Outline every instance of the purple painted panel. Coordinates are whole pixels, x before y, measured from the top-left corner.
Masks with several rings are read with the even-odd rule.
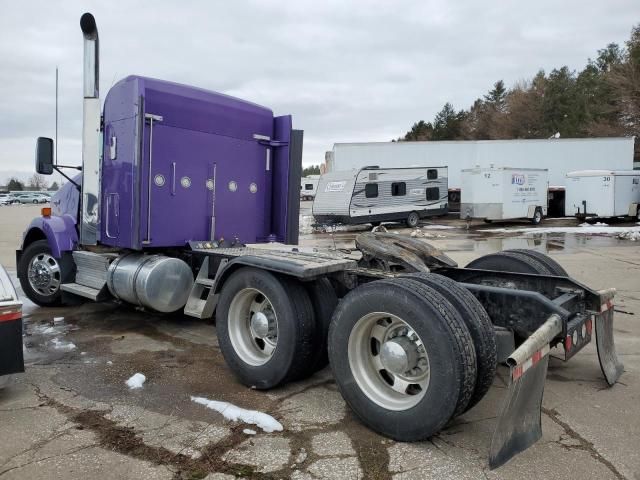
[[[38,229],[43,232],[52,251],[52,255],[57,258],[61,257],[62,252],[74,250],[78,243],[78,238],[76,228],[76,218],[70,215],[62,215],[64,216],[38,217],[33,219],[24,234],[25,238],[32,229]]]
[[[104,139],[102,169],[101,202],[101,243],[109,246],[127,248],[139,248],[140,242],[138,235],[139,184],[138,153],[137,127],[139,122],[140,82],[137,77],[127,77],[112,87],[105,100],[104,113]],[[112,137],[116,137],[115,159],[111,158],[109,145]]]
[[[264,206],[260,194],[265,188],[266,182],[265,167],[265,148],[254,140],[248,141],[165,126],[162,122],[154,125],[153,130],[151,202],[151,236],[149,246],[182,246],[190,240],[203,240],[211,238],[212,217],[214,217],[214,238],[237,239],[245,243],[253,243],[266,236],[264,229]],[[141,232],[147,232],[147,196],[145,192],[142,202]],[[146,178],[149,163],[145,161],[143,167]]]
[[[272,138],[274,125],[271,110],[239,99],[192,87],[141,77],[127,77],[112,88],[105,102],[105,125],[102,192],[102,244],[130,248],[182,246],[189,240],[210,239],[213,213],[215,213],[215,238],[237,239],[246,243],[265,240],[271,232],[271,168],[267,169],[267,146],[259,144],[254,135]],[[150,145],[150,124],[145,122],[141,143],[136,136],[140,98],[144,107],[141,113],[156,116],[153,126],[153,145]],[[117,154],[115,160],[110,158],[109,145],[112,137],[117,137]],[[214,193],[207,188],[207,180],[215,180],[216,200],[213,207]],[[150,211],[150,242],[146,243],[148,220]],[[235,182],[235,191],[229,188],[231,182]]]

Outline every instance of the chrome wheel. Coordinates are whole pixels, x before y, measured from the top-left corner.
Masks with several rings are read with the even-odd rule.
[[[277,317],[274,309],[268,298],[259,290],[252,288],[245,288],[236,294],[232,301],[229,309],[228,322],[229,337],[233,347],[238,356],[246,363],[253,366],[263,365],[269,361],[277,347],[278,331]]]
[[[359,387],[369,399],[385,409],[399,411],[414,407],[424,396],[428,388],[430,377],[429,357],[422,341],[415,331],[402,319],[392,314],[381,312],[373,312],[359,319],[352,330],[348,342],[348,354],[350,369]]]
[[[28,267],[28,278],[29,284],[34,291],[44,296],[51,296],[57,293],[61,283],[61,272],[60,267],[56,259],[47,253],[37,253],[31,260]]]

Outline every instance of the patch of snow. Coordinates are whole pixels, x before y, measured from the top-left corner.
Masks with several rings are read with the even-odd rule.
[[[142,388],[142,387],[146,380],[146,376],[144,374],[140,373],[136,373],[125,382],[127,386],[131,389],[137,389]]]
[[[251,435],[256,435],[257,432],[255,430],[249,429],[244,429],[243,432],[244,434]]]
[[[44,324],[42,325],[32,325],[32,332],[39,335],[56,335],[66,333],[61,328]]]
[[[412,230],[410,234],[411,237],[416,238],[416,237],[421,238],[445,238],[445,236],[443,235],[433,233],[425,232],[424,231],[417,228],[413,230]]]
[[[80,356],[81,355],[83,356],[87,354],[87,352],[80,352]]]
[[[626,240],[636,241],[640,240],[640,231],[629,231],[625,232],[622,232],[618,234],[618,238]]]
[[[114,363],[111,361],[107,361],[106,363],[107,365],[111,365]]]
[[[309,234],[313,233],[313,229],[312,224],[316,223],[315,222],[313,215],[303,215],[300,217],[299,232],[302,234]]]
[[[581,224],[580,223],[579,227],[583,227],[600,226],[608,226],[608,224],[606,223],[600,222],[596,222],[592,224],[588,223],[589,222],[585,222]]]
[[[426,230],[443,229],[455,229],[458,227],[447,225],[432,224],[428,224],[422,227]]]
[[[484,232],[499,233],[510,233],[531,234],[554,233],[590,234],[613,235],[617,235],[630,232],[640,232],[640,227],[625,227],[599,226],[588,225],[590,226],[566,227],[526,228],[515,228],[511,229],[503,228],[489,229],[483,230]]]
[[[64,323],[64,317],[54,317],[53,321],[54,325],[56,325]]]
[[[271,416],[262,412],[244,409],[227,402],[211,400],[203,397],[197,397],[191,396],[191,400],[196,403],[203,405],[220,413],[227,419],[233,421],[241,421],[245,423],[256,425],[264,431],[268,433],[275,431],[283,431],[283,426]]]
[[[60,340],[60,339],[56,337],[51,340],[52,345],[55,350],[67,351],[71,351],[75,349],[76,345],[71,342],[66,341],[64,340]]]

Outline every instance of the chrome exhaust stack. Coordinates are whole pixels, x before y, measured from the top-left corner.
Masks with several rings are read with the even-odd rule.
[[[100,137],[101,111],[99,95],[99,42],[98,31],[95,19],[91,13],[84,13],[80,20],[80,25],[84,39],[83,74],[83,117],[82,158],[83,172],[80,223],[80,243],[87,245],[95,245],[99,239],[100,189],[101,178]]]

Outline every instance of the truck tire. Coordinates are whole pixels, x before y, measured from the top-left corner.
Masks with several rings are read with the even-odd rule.
[[[315,326],[312,304],[306,291],[299,283],[284,277],[278,277],[269,272],[254,268],[244,267],[231,274],[222,287],[216,317],[216,326],[220,348],[227,364],[240,381],[247,386],[258,389],[269,389],[286,382],[300,377],[311,360],[314,348],[313,341]]]
[[[338,303],[338,299],[330,281],[326,278],[319,278],[318,280],[306,283],[304,285],[313,307],[315,321],[315,325],[313,358],[309,363],[307,369],[301,378],[305,378],[322,369],[329,363],[327,345],[328,334],[332,316]]]
[[[418,212],[413,211],[411,212],[410,212],[406,220],[406,223],[408,227],[413,228],[417,227],[420,219]]]
[[[510,249],[503,252],[513,252],[528,256],[540,262],[550,271],[552,275],[557,276],[569,277],[568,272],[556,261],[549,256],[541,252],[535,250],[521,249]]]
[[[464,409],[472,393],[475,382],[475,353],[468,329],[451,303],[433,289],[413,280],[396,278],[371,282],[354,289],[341,300],[333,316],[329,333],[329,355],[331,367],[340,392],[347,403],[361,421],[375,431],[399,441],[419,441],[434,435],[445,425],[458,409]]]
[[[477,377],[474,390],[465,411],[469,410],[479,402],[488,391],[492,384],[495,376],[497,365],[497,348],[494,329],[490,318],[482,305],[473,294],[453,280],[447,277],[438,274],[419,272],[402,276],[416,280],[432,288],[444,296],[457,310],[464,321],[473,341],[476,353]]]
[[[536,259],[518,252],[503,251],[492,254],[485,255],[469,263],[465,268],[472,268],[490,270],[505,272],[552,275],[552,272],[542,263]]]
[[[55,306],[62,305],[62,293],[60,285],[71,281],[74,273],[74,264],[71,256],[62,254],[62,258],[55,258],[52,253],[47,240],[37,240],[27,246],[20,259],[17,270],[19,281],[24,292],[29,299],[40,306]]]
[[[534,215],[531,219],[531,223],[534,225],[538,225],[542,222],[543,218],[542,210],[539,207],[535,209]]]

